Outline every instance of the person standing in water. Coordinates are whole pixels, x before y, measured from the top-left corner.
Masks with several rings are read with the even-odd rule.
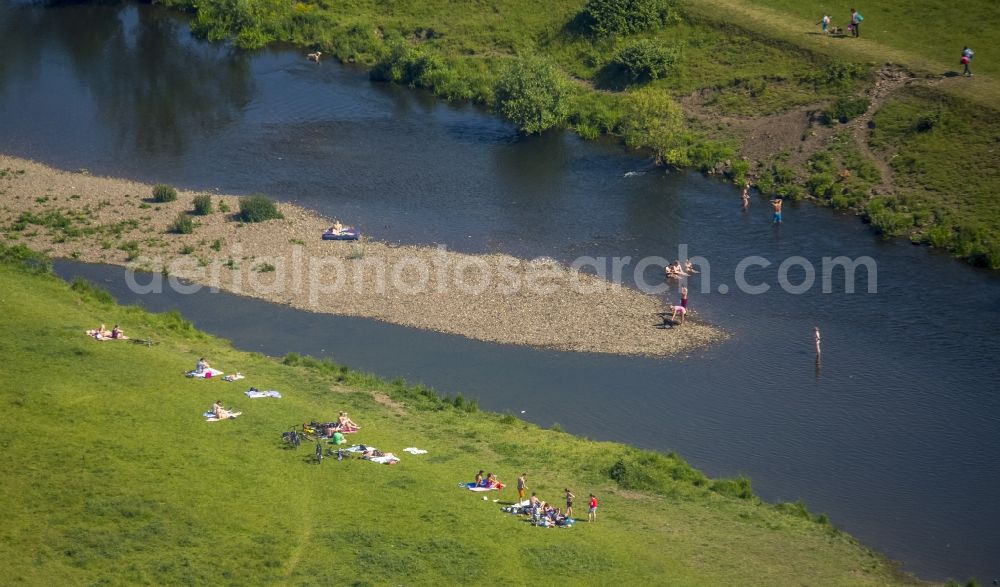
[[[688,305],[688,289],[685,285],[681,289],[681,297],[680,301],[681,305],[686,309]]]
[[[821,337],[819,328],[816,325],[814,328],[814,337],[816,354],[818,358],[821,353]]]
[[[782,198],[775,198],[771,200],[774,211],[772,218],[772,222],[775,224],[780,224],[782,221]]]
[[[748,181],[744,186],[742,192],[742,211],[747,211],[749,207],[750,203],[750,199],[749,192],[750,184]]]

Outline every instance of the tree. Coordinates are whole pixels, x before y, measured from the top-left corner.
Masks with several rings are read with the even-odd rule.
[[[565,82],[551,65],[537,58],[518,58],[501,75],[494,88],[496,110],[506,118],[516,124],[521,131],[527,134],[536,134],[561,123],[567,115],[567,105],[568,89]]]

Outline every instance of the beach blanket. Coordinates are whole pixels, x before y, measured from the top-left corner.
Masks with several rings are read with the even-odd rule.
[[[265,397],[282,398],[280,392],[273,390],[259,391],[255,388],[251,388],[251,389],[244,393],[249,398],[261,398]]]
[[[244,379],[245,376],[238,372],[234,375],[227,375],[222,378],[223,380],[228,382],[232,382]]]
[[[218,377],[224,374],[223,372],[218,370],[209,368],[201,372],[193,371],[187,372],[186,375],[187,377],[198,378],[203,378],[208,379]]]
[[[362,457],[374,463],[393,465],[398,463],[400,459],[392,453],[386,453],[382,456],[378,457]]]
[[[480,486],[474,482],[465,483],[459,484],[459,487],[465,488],[471,491],[476,492],[485,492],[495,490],[499,490],[503,488],[503,484],[499,484],[492,487]]]
[[[234,419],[242,414],[242,412],[238,412],[232,413],[230,417],[226,418],[220,419],[215,416],[213,412],[210,411],[203,414],[206,422],[216,422],[229,419]]]
[[[364,445],[355,445],[341,450],[353,453],[359,453],[363,456],[361,458],[375,463],[384,464],[397,464],[400,460],[397,456],[392,453],[383,453],[377,457],[373,453],[377,451],[377,448]]]
[[[408,447],[403,449],[404,452],[408,452],[414,455],[425,454],[429,451],[413,447]]]

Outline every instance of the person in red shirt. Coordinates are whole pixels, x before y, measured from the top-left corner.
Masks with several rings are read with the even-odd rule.
[[[589,514],[588,521],[592,522],[596,521],[597,511],[598,505],[598,501],[594,494],[590,494]]]

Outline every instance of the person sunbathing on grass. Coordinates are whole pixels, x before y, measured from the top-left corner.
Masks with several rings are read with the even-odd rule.
[[[488,473],[484,486],[489,488],[503,489],[504,485],[498,481],[496,475],[492,473]]]
[[[124,334],[123,330],[116,324],[112,330],[110,334],[110,338],[115,339],[128,339]]]
[[[352,432],[359,430],[360,426],[358,425],[349,418],[347,412],[341,411],[338,417],[338,422],[340,426],[343,431]]]
[[[229,418],[234,416],[234,412],[226,409],[222,404],[221,400],[217,400],[212,407],[212,412],[215,417],[220,420]]]
[[[107,339],[112,337],[112,331],[107,331],[105,324],[102,323],[98,329],[90,330],[86,331],[86,334],[93,337],[98,340],[102,340]]]
[[[211,368],[203,356],[197,361],[195,372],[199,374],[203,373]]]
[[[481,487],[485,486],[484,471],[480,470],[476,475],[474,479],[474,487]]]

